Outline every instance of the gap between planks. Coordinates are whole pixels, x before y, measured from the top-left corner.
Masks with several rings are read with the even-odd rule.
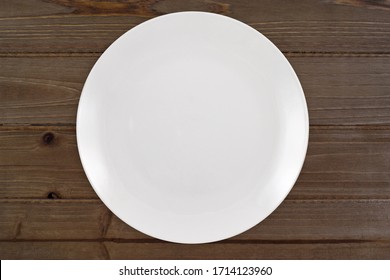
[[[390,57],[390,52],[369,52],[371,53],[365,52],[297,52],[291,51],[293,52],[282,52],[287,57]],[[0,57],[100,57],[102,54],[102,52],[50,52],[6,52],[4,53],[0,53]]]
[[[17,130],[21,130],[25,129],[34,130],[35,127],[37,130],[41,130],[44,128],[47,130],[53,129],[60,130],[72,130],[76,129],[76,123],[0,123],[0,131]],[[390,130],[390,124],[379,125],[373,124],[345,124],[347,125],[340,124],[331,125],[333,124],[326,125],[318,124],[313,125],[309,124],[310,130],[320,130],[335,129],[352,130],[356,129],[371,130]]]
[[[40,198],[0,198],[0,204],[5,202],[10,203],[17,202],[22,203],[24,202],[29,203],[33,202],[46,203],[54,203],[52,202],[59,203],[77,202],[84,203],[95,203],[100,202],[102,203],[101,199],[97,198],[60,198],[56,199]],[[343,201],[350,202],[367,202],[371,201],[380,202],[390,202],[390,198],[352,198],[354,199],[348,198],[329,198],[323,199],[325,198],[307,199],[297,198],[290,200],[287,196],[286,200],[288,200],[292,203],[314,203],[318,202],[319,203],[333,203],[331,202],[338,203]]]
[[[310,240],[300,239],[291,239],[289,240],[283,239],[267,240],[269,239],[250,240],[240,239],[236,240],[224,239],[216,242],[206,243],[211,245],[224,244],[347,244],[345,243],[354,244],[368,244],[373,243],[390,244],[390,240],[374,240],[376,239],[368,240],[344,239],[320,239],[316,240],[314,239]],[[150,239],[145,238],[143,239],[139,239],[109,238],[85,239],[27,239],[16,239],[12,240],[6,239],[0,239],[0,243],[7,242],[17,243],[30,242],[40,242],[44,243],[53,242],[108,242],[118,243],[153,244],[175,244],[184,246],[189,244],[174,243],[151,237]],[[194,245],[203,245],[201,244],[191,244]]]

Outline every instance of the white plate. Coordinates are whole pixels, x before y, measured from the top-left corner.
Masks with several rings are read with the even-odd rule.
[[[308,140],[308,114],[304,95],[298,79],[285,57],[268,39],[247,25],[225,16],[200,12],[181,12],[158,17],[140,24],[123,35],[108,48],[91,70],[82,92],[77,115],[77,138],[80,157],[87,176],[95,191],[109,209],[127,224],[144,233],[163,240],[182,243],[202,243],[216,241],[234,236],[254,226],[274,211],[290,191],[298,176],[304,161]]]

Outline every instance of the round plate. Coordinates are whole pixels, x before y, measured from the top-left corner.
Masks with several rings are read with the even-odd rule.
[[[82,92],[77,115],[77,138],[80,157],[87,176],[95,191],[108,208],[127,224],[148,235],[168,241],[183,243],[202,243],[216,241],[234,236],[252,227],[267,217],[284,199],[296,181],[304,161],[308,142],[308,114],[304,95],[298,79],[285,57],[267,38],[247,25],[225,16],[200,12],[182,12],[161,16],[147,21],[130,30],[113,43],[98,60],[89,75]]]

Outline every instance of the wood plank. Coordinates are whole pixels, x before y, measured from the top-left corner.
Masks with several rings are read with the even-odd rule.
[[[222,244],[192,245],[166,244],[130,244],[114,243],[105,243],[108,253],[111,259],[126,259],[130,258],[141,259],[388,259],[390,256],[390,243],[375,243],[377,242],[365,243],[311,244]]]
[[[77,107],[82,87],[90,70],[98,57],[80,58],[73,58],[61,57],[57,58],[49,57],[44,58],[40,57],[33,58],[0,58],[0,123],[6,124],[11,123],[19,124],[28,123],[39,124],[43,123],[52,124],[74,124],[76,120]]]
[[[31,126],[25,127],[21,126],[11,127],[0,127],[0,198],[51,198],[52,196],[60,198],[97,198],[96,194],[93,190],[86,177],[81,164],[77,149],[77,145],[75,131],[75,127],[69,127],[59,126],[55,127],[37,126]]]
[[[70,260],[83,260],[108,259],[109,257],[103,243],[95,242],[0,242],[0,257],[2,260],[9,259],[30,259],[34,260],[47,259],[57,259],[61,260],[65,259]]]
[[[87,179],[80,163],[76,165],[68,167],[60,166],[34,165],[22,165],[0,166],[0,198],[47,198],[84,199],[97,198],[97,196]],[[71,151],[73,154],[75,151]]]
[[[383,2],[379,4],[374,1],[314,1],[308,0],[296,1],[274,0],[257,1],[225,0],[212,1],[200,0],[180,1],[176,0],[118,1],[104,1],[34,0],[30,1],[14,0],[2,0],[0,12],[0,53],[51,52],[69,53],[78,52],[101,52],[118,37],[136,24],[156,16],[176,11],[207,11],[227,15],[247,23],[266,35],[284,52],[309,52],[388,53],[390,42],[390,19],[388,15],[389,4]]]
[[[72,242],[68,241],[64,242],[36,242],[28,241],[24,242],[0,242],[0,259],[124,259],[149,259],[153,260],[158,259],[333,259],[337,260],[342,259],[390,259],[390,243],[384,242],[374,242],[352,243],[345,242],[335,243],[308,243],[286,244],[282,243],[268,244],[229,244],[219,243],[200,245],[186,245],[166,243],[138,243],[94,242]]]
[[[383,127],[340,127],[336,128],[324,127],[311,127],[309,146],[305,163],[301,175],[287,199],[335,199],[390,198],[390,129]],[[0,198],[47,198],[52,193],[61,198],[96,198],[96,194],[88,182],[82,168],[78,154],[74,127],[58,126],[21,126],[14,127],[2,126],[0,130]]]
[[[390,125],[390,57],[375,58],[371,57],[300,57],[290,56],[289,59],[298,74],[305,92],[309,110],[311,125],[364,125],[368,124],[383,125]],[[8,58],[2,57],[0,61],[0,124],[75,124],[78,101],[83,84],[97,57],[28,57]]]
[[[303,168],[297,182],[289,196],[292,198],[369,198],[389,198],[390,192],[390,145],[389,140],[390,134],[387,128],[381,129],[374,129],[370,127],[343,127],[337,128],[315,127],[310,127],[309,146]]]
[[[9,127],[5,126],[0,128],[0,166],[44,166],[51,167],[55,166],[60,167],[72,167],[81,168],[80,160],[78,155],[77,148],[75,127],[60,127],[30,126],[26,127],[20,126]]]
[[[356,125],[379,124],[390,124],[390,58],[361,58],[347,57],[341,58],[329,57],[325,58],[321,57],[313,57],[309,58],[297,57],[288,57],[300,80],[305,93],[309,110],[310,124],[315,125]]]
[[[81,201],[79,200],[74,201],[58,200],[28,200],[12,201],[1,201],[0,204],[0,240],[29,239],[35,240],[56,239],[93,239],[102,238],[107,226],[107,218],[111,215],[105,206],[98,200]],[[135,230],[130,230],[136,235]]]
[[[262,241],[266,240],[281,241],[328,241],[347,240],[351,241],[390,240],[390,221],[388,215],[390,211],[390,200],[377,200],[368,199],[364,200],[286,200],[281,205],[271,216],[250,230],[230,239],[230,241],[239,240]],[[114,215],[98,200],[0,200],[0,241],[19,240],[133,240],[155,240],[135,230],[120,220]]]

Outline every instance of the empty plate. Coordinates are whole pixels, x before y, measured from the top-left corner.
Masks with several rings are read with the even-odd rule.
[[[145,234],[164,240],[182,243],[203,243],[221,240],[240,234],[259,223],[278,207],[294,185],[303,164],[308,142],[308,114],[304,95],[299,80],[283,54],[265,37],[253,28],[229,17],[203,12],[182,12],[162,16],[149,20],[131,29],[112,44],[97,61],[90,73],[83,89],[77,113],[77,141],[82,164],[92,186],[105,205],[124,222]]]

